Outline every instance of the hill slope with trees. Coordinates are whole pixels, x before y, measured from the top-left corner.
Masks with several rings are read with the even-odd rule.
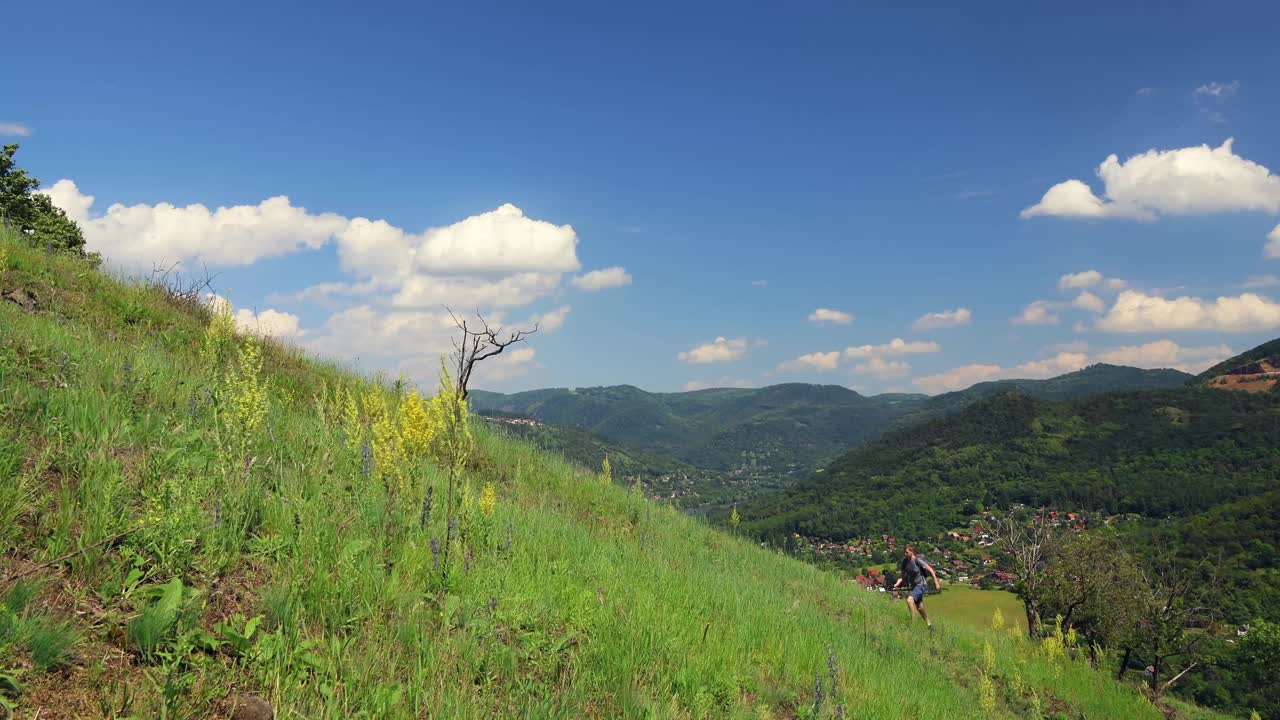
[[[1021,637],[953,627],[925,636],[877,594],[854,593],[838,578],[713,529],[520,442],[473,424],[447,381],[432,399],[307,358],[292,347],[236,334],[227,316],[163,287],[115,281],[72,254],[43,252],[15,233],[0,229],[0,297],[20,289],[33,303],[0,302],[0,704],[20,717],[271,717],[340,718],[891,718],[912,717],[1013,719],[1048,710],[1072,717],[1158,719],[1163,715],[1137,688]]]

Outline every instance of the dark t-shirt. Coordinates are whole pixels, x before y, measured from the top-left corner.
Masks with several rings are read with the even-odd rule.
[[[905,584],[909,587],[913,587],[926,584],[929,565],[922,556],[917,556],[912,559],[903,558],[900,564],[900,572]]]

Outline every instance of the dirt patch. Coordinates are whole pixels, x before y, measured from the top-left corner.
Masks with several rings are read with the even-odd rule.
[[[1210,381],[1210,387],[1218,389],[1256,393],[1271,391],[1280,380],[1280,373],[1269,372],[1253,374],[1232,374],[1219,376]]]
[[[143,696],[147,693],[148,683],[141,671],[129,657],[116,648],[104,645],[93,645],[83,649],[80,654],[90,664],[81,664],[27,678],[25,682],[26,690],[20,698],[16,717],[39,718],[43,720],[78,720],[82,718],[102,717],[104,707],[111,706],[113,711],[126,715],[130,709],[137,711],[137,707],[125,708],[126,698]]]
[[[218,623],[227,622],[237,614],[250,619],[255,613],[259,591],[269,582],[269,575],[263,568],[248,561],[238,565],[229,572],[215,580],[209,590],[209,599],[200,624],[210,630]]]
[[[34,312],[37,308],[37,300],[33,291],[29,292],[21,288],[19,288],[4,294],[4,299],[16,305],[23,310],[27,312]]]

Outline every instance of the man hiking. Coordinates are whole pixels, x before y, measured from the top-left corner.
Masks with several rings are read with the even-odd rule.
[[[906,600],[909,608],[909,617],[913,622],[915,613],[918,613],[931,630],[932,626],[923,607],[924,597],[927,591],[927,574],[932,577],[935,589],[940,591],[940,584],[934,568],[922,557],[918,556],[913,545],[907,545],[904,552],[904,557],[900,565],[899,577],[893,587],[894,591],[905,581],[910,589],[910,593]]]

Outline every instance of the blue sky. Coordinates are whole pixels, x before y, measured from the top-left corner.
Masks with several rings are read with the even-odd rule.
[[[907,13],[830,3],[754,8],[736,4],[355,5],[263,3],[195,6],[25,3],[5,11],[10,54],[27,60],[3,77],[0,132],[23,145],[18,161],[40,178],[115,266],[137,270],[160,260],[211,265],[243,320],[315,350],[428,380],[448,337],[440,302],[520,325],[538,318],[553,329],[484,373],[479,384],[498,389],[628,383],[651,389],[799,381],[838,383],[864,391],[940,391],[995,377],[1045,376],[1099,361],[1195,369],[1280,334],[1280,250],[1280,50],[1273,37],[1280,10],[1266,3],[1086,4],[988,9],[939,3]],[[928,313],[949,313],[950,321],[916,322]]]

